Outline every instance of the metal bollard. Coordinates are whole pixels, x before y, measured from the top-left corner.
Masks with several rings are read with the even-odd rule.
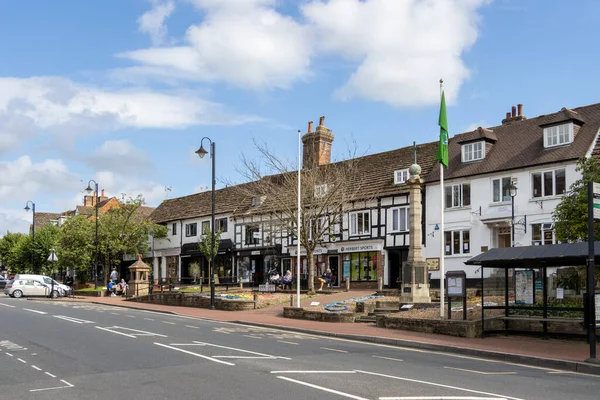
[[[349,291],[350,291],[350,279],[348,276],[345,281],[345,285],[346,289],[344,290]]]
[[[290,295],[290,307],[293,307],[294,303],[294,295],[292,295],[294,294]]]
[[[384,278],[380,277],[378,279],[378,291],[382,291],[383,289],[383,279]]]

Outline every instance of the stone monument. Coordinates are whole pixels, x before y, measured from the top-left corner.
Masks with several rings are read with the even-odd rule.
[[[130,294],[134,296],[139,296],[148,295],[149,289],[149,278],[148,274],[150,270],[150,266],[143,262],[141,254],[138,254],[138,260],[128,268],[130,272],[131,279],[128,283]]]
[[[427,278],[427,265],[422,252],[422,204],[421,185],[424,181],[420,178],[421,168],[417,163],[416,150],[416,143],[413,144],[414,159],[414,163],[409,170],[410,176],[408,180],[409,192],[409,249],[407,260],[402,263],[402,283],[400,299],[400,303],[430,303],[431,299],[429,291],[429,284]]]

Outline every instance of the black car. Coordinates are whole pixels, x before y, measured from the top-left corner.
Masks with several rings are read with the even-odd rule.
[[[0,277],[0,289],[4,289],[8,281],[9,280],[2,277]]]

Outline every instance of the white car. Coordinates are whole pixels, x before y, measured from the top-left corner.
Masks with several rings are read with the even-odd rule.
[[[29,279],[33,280],[38,281],[46,285],[50,288],[54,285],[54,290],[61,296],[66,296],[70,294],[71,287],[59,283],[48,276],[43,275],[29,274],[16,274],[15,279]]]

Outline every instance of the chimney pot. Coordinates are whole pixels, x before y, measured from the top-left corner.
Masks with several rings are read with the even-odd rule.
[[[511,109],[512,115],[512,117],[516,117],[516,106],[512,106],[512,111]]]
[[[522,116],[522,114],[523,104],[518,104],[518,116]]]
[[[102,189],[101,194],[102,197],[106,196],[105,195],[105,191],[106,190]]]
[[[506,112],[506,119],[510,119],[511,117],[511,113],[510,112]]]
[[[324,122],[325,116],[321,116],[319,122],[319,126],[324,126]]]
[[[308,124],[308,133],[311,133],[313,130],[313,121],[309,121]]]

